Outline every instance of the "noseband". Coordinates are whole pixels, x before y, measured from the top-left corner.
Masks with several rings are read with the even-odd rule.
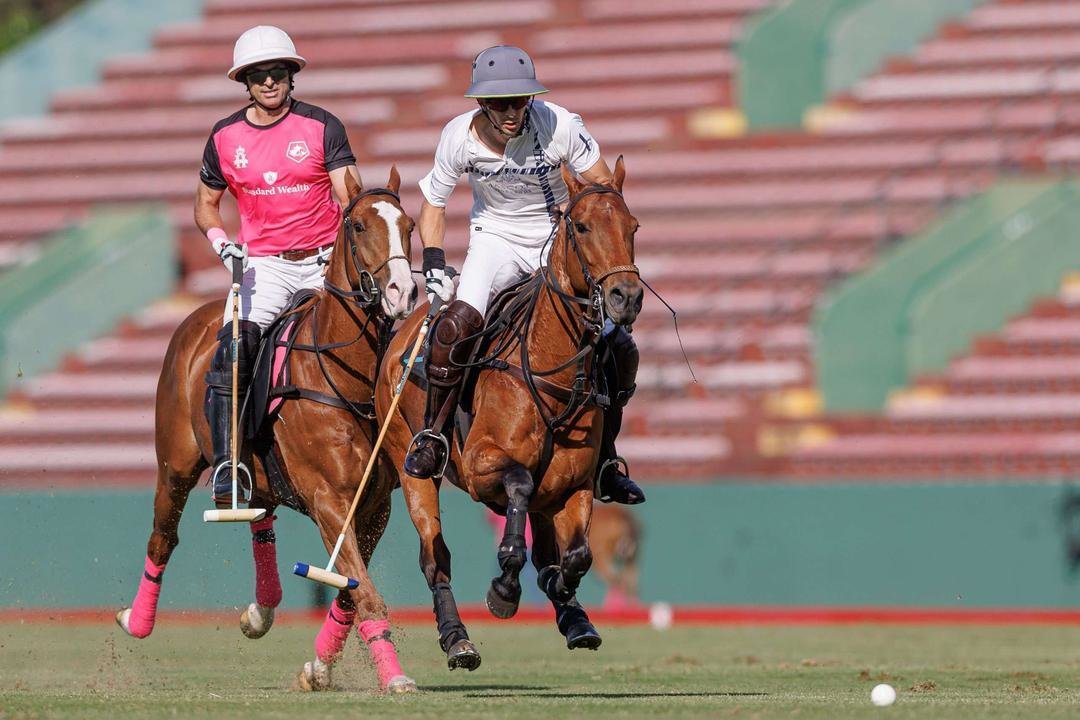
[[[588,195],[605,194],[613,194],[622,199],[622,193],[612,188],[597,183],[586,187],[571,198],[563,215],[567,238],[576,255],[585,280],[588,286],[587,297],[581,298],[558,288],[552,276],[548,278],[548,286],[564,300],[581,305],[593,305],[593,312],[598,312],[603,316],[603,308],[601,283],[608,277],[617,273],[627,272],[640,276],[639,270],[635,264],[618,265],[611,267],[593,278],[579,246],[571,213],[579,202]]]
[[[584,276],[589,286],[589,294],[592,295],[596,288],[610,275],[622,272],[628,272],[639,275],[639,270],[635,264],[614,266],[600,274],[597,278],[593,279],[578,244],[571,213],[578,203],[586,196],[597,194],[613,194],[622,199],[620,191],[598,184],[594,184],[583,189],[571,199],[563,215],[566,228],[567,237],[576,254]]]
[[[393,198],[400,206],[400,198],[396,193],[386,188],[373,188],[361,192],[351,199],[343,213],[343,226],[353,265],[358,277],[357,287],[351,291],[338,287],[329,282],[324,283],[328,290],[339,297],[354,299],[360,306],[365,308],[378,304],[381,300],[381,292],[373,276],[383,269],[393,259],[403,259],[409,263],[409,258],[403,255],[391,255],[374,269],[368,270],[362,266],[359,256],[354,229],[351,220],[351,213],[359,201],[366,197],[381,195]]]

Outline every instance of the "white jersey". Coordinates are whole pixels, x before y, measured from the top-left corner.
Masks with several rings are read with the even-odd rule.
[[[471,129],[472,120],[481,110],[468,111],[452,119],[443,130],[435,155],[434,168],[418,183],[426,199],[433,206],[444,207],[459,178],[468,173],[474,199],[471,215],[472,232],[492,233],[522,245],[539,246],[547,240],[553,227],[556,208],[568,199],[568,191],[560,175],[560,167],[565,162],[578,173],[588,170],[601,158],[598,144],[587,131],[580,117],[557,105],[534,99],[520,135],[508,141],[504,155],[499,155],[486,146]]]

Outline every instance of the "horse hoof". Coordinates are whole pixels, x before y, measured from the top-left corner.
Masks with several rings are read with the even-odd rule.
[[[463,639],[454,644],[447,652],[447,658],[448,666],[451,671],[459,667],[471,671],[479,667],[481,663],[481,657],[472,642],[466,639]]]
[[[262,606],[252,602],[240,617],[240,627],[243,634],[250,639],[257,639],[263,637],[271,628],[274,622],[275,612],[274,608]]]
[[[117,612],[115,619],[120,628],[128,635],[135,638],[140,639],[147,637],[152,630],[152,627],[144,633],[135,633],[130,627],[130,619],[132,608],[125,608]]]
[[[417,692],[418,688],[416,682],[407,676],[403,675],[398,675],[390,679],[386,687],[386,692],[394,694],[404,694]]]
[[[602,638],[591,624],[585,623],[571,628],[566,635],[568,649],[586,649],[597,650],[602,642]]]
[[[115,619],[120,628],[130,636],[131,632],[128,626],[128,622],[131,612],[131,608],[125,608],[117,612]]]
[[[331,666],[317,659],[305,663],[303,669],[298,673],[297,682],[300,690],[307,692],[317,692],[331,689]]]
[[[506,600],[500,596],[492,584],[487,593],[486,600],[487,606],[491,614],[495,617],[501,619],[509,619],[517,613],[520,596],[512,600]]]

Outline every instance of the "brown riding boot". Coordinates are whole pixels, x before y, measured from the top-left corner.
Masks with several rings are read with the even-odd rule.
[[[478,333],[484,328],[484,317],[467,302],[455,299],[435,321],[427,364],[427,377],[429,385],[426,399],[425,428],[414,437],[413,446],[403,462],[403,470],[411,476],[421,478],[440,476],[448,456],[449,434],[444,431],[452,422],[464,369],[461,365],[467,363]]]

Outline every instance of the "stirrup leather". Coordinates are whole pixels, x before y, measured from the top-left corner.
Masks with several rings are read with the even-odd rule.
[[[238,460],[237,469],[237,483],[240,496],[236,499],[238,503],[250,503],[252,497],[254,484],[252,474],[244,462]],[[232,489],[231,472],[231,460],[225,460],[214,469],[210,482],[214,499],[217,499],[218,478],[223,472],[227,480],[226,484],[230,493]]]
[[[602,495],[600,490],[603,478],[605,473],[609,467],[614,466],[616,473],[619,469],[620,464],[624,470],[623,475],[629,478],[630,474],[629,469],[629,465],[625,458],[619,455],[615,455],[614,457],[605,461],[597,472],[594,484],[594,493],[595,497],[603,502],[610,502],[610,496]]]
[[[442,434],[430,429],[422,429],[414,435],[410,442],[408,449],[407,454],[411,454],[416,450],[420,440],[424,438],[429,438],[442,446],[443,452],[443,459],[438,471],[431,475],[431,479],[442,479],[450,456],[450,449],[448,440]]]

